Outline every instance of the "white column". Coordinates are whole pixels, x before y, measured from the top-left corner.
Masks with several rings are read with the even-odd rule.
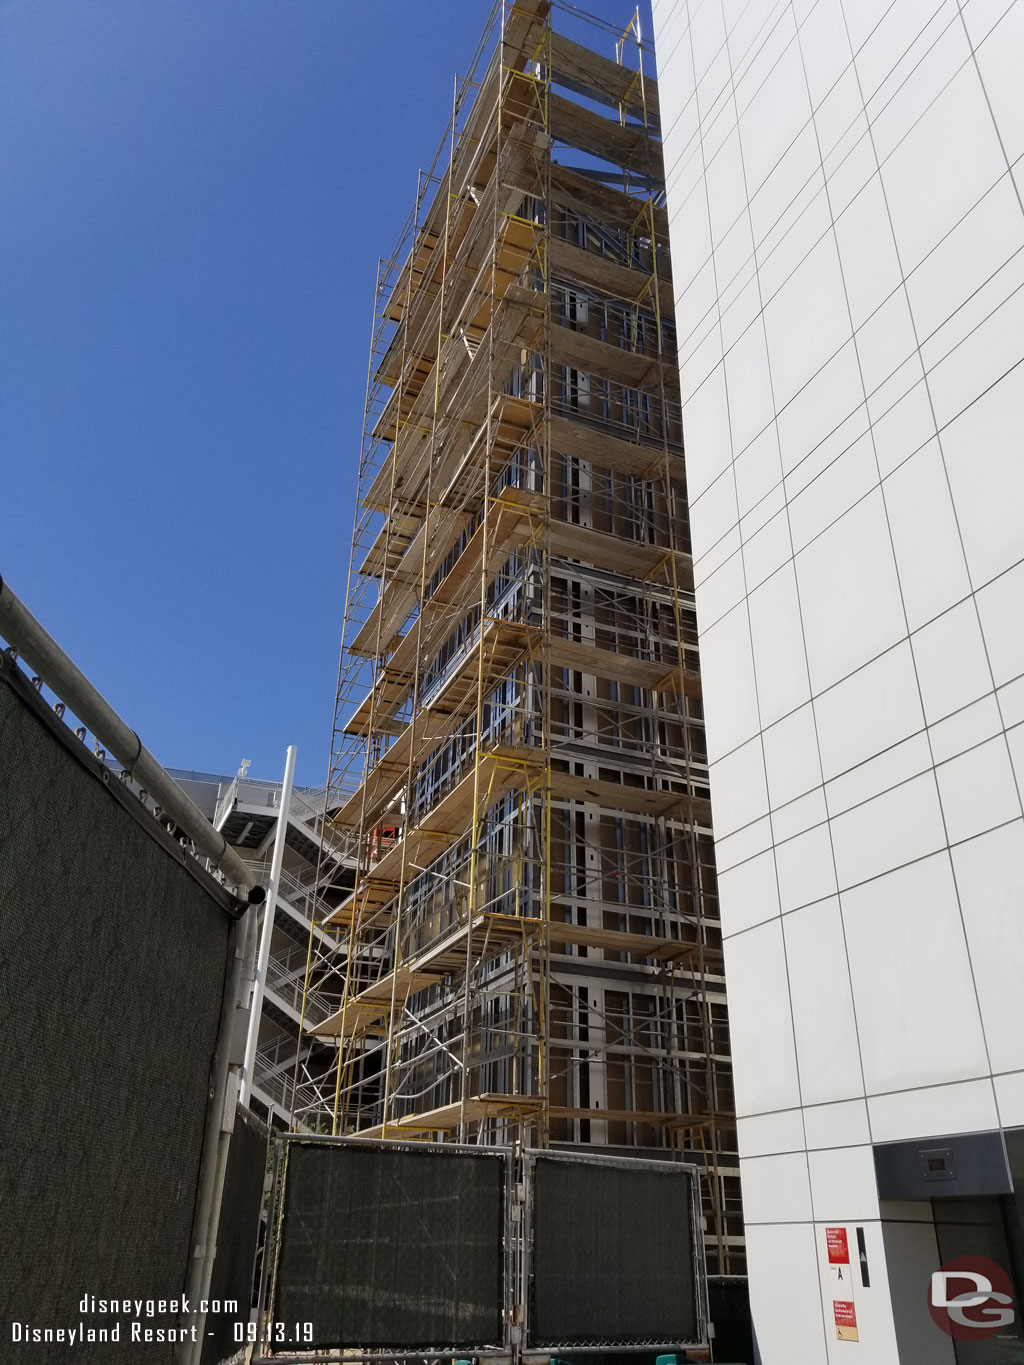
[[[239,1090],[239,1104],[247,1107],[249,1103],[274,922],[284,852],[296,757],[296,746],[289,746],[287,754],[264,916],[255,972],[242,1077]]]

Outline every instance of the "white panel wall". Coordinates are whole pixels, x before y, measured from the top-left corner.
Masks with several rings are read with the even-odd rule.
[[[764,1361],[830,1361],[837,1353],[820,1241],[825,1222],[865,1224],[877,1247],[872,1290],[857,1295],[871,1362],[896,1361],[870,1143],[1024,1124],[1024,267],[1024,0],[654,0],[698,606],[755,1314]],[[792,1343],[795,1301],[806,1340]]]

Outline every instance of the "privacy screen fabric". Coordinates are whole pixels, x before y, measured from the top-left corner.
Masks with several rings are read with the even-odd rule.
[[[216,1258],[214,1262],[209,1298],[218,1302],[235,1301],[240,1305],[237,1312],[227,1311],[208,1316],[205,1325],[205,1339],[201,1355],[202,1365],[210,1365],[234,1354],[237,1349],[235,1333],[236,1322],[246,1322],[253,1302],[254,1266],[259,1236],[267,1162],[267,1137],[265,1131],[245,1110],[239,1110],[236,1114],[228,1155],[219,1221]]]
[[[312,1324],[314,1346],[412,1347],[467,1349],[502,1342],[504,1163],[501,1154],[450,1153],[293,1142],[289,1144],[281,1246],[273,1317],[277,1322]]]
[[[218,902],[107,788],[76,738],[64,738],[40,701],[5,659],[0,670],[0,1079],[0,1359],[7,1363],[105,1365],[143,1358],[152,1365],[171,1361],[171,1344],[130,1345],[133,1317],[80,1311],[81,1299],[173,1299],[184,1292],[207,1102],[208,1079],[221,1008],[230,917]],[[120,1321],[120,1343],[14,1342],[9,1323],[38,1328],[111,1328]],[[143,1327],[169,1327],[174,1318],[143,1318]]]
[[[538,1157],[534,1179],[534,1228],[531,1344],[550,1346],[636,1344],[681,1344],[699,1339],[695,1299],[689,1172],[666,1164],[665,1172]]]

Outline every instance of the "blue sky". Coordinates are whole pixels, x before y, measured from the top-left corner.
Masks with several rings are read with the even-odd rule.
[[[299,746],[297,781],[320,786],[326,777],[377,259],[390,254],[414,198],[417,170],[430,161],[450,111],[454,74],[466,70],[489,11],[489,0],[149,0],[0,0],[0,573],[166,766],[232,772],[249,757],[252,775],[275,776],[290,742]],[[633,6],[597,0],[586,7],[624,26]]]

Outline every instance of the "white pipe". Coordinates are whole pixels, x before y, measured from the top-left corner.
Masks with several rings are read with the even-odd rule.
[[[251,1089],[274,922],[283,861],[296,758],[296,746],[288,747],[280,800],[278,821],[272,858],[263,923],[252,993],[245,1054],[239,1094],[239,1105],[248,1107]]]
[[[137,734],[128,727],[12,591],[9,585],[0,578],[0,633],[29,662],[43,680],[121,764],[126,771],[221,870],[243,892],[254,885],[254,876],[243,860],[231,849],[185,792],[142,745]]]
[[[194,1338],[187,1338],[173,1350],[172,1359],[176,1365],[200,1365],[205,1338],[206,1315],[199,1307],[208,1298],[218,1241],[220,1218],[230,1144],[234,1129],[239,1068],[237,1059],[235,1018],[245,1006],[248,966],[251,956],[254,909],[250,910],[233,925],[229,942],[230,964],[212,1070],[211,1097],[208,1106],[194,1230],[193,1255],[186,1287],[186,1299],[192,1311],[182,1317],[181,1326],[194,1329]]]

